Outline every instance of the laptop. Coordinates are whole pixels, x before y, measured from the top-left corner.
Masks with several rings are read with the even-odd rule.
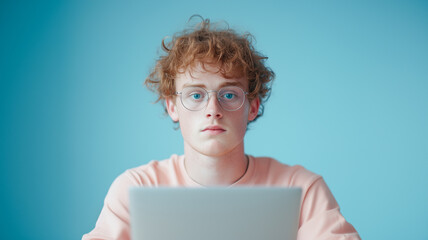
[[[130,189],[130,209],[131,239],[136,240],[262,240],[296,240],[299,221],[301,192],[300,188],[239,187],[225,188],[218,187],[210,188],[170,188],[166,187],[152,188],[137,187]]]

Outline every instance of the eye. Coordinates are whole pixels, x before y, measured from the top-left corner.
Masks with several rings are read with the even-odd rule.
[[[198,102],[203,101],[204,97],[205,99],[205,95],[202,91],[198,90],[194,90],[192,91],[188,91],[190,92],[186,93],[186,99],[190,100],[191,101]]]
[[[199,93],[195,93],[191,94],[192,99],[197,100],[199,100],[201,98],[201,94]]]
[[[225,99],[230,100],[234,98],[235,96],[235,94],[231,93],[225,93],[223,96]]]
[[[232,89],[227,89],[227,90],[220,92],[221,99],[225,101],[229,101],[236,100],[238,97],[239,99],[239,94],[237,92]]]

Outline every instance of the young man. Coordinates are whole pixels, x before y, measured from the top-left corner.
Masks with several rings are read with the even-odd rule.
[[[106,197],[104,206],[94,229],[82,239],[129,239],[130,232],[128,206],[129,202],[128,189],[134,186],[176,186],[185,187],[261,185],[266,186],[299,187],[303,190],[298,236],[298,240],[311,239],[361,239],[351,224],[346,221],[340,212],[339,206],[322,178],[300,166],[288,166],[270,158],[263,158],[246,155],[244,151],[244,138],[248,124],[262,115],[263,105],[270,91],[270,84],[274,77],[274,73],[264,65],[265,57],[256,52],[251,43],[251,34],[241,35],[230,29],[213,29],[208,20],[204,20],[191,31],[184,31],[174,36],[169,44],[161,43],[166,54],[159,59],[154,70],[146,80],[146,85],[160,95],[158,100],[165,101],[166,110],[173,121],[178,123],[184,140],[184,156],[173,155],[164,161],[153,161],[145,165],[128,170],[117,178],[112,185]]]

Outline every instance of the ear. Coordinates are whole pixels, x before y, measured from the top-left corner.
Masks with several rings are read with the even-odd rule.
[[[250,107],[248,117],[248,121],[253,121],[257,116],[259,111],[260,103],[260,99],[257,97],[250,102]]]
[[[169,115],[174,122],[178,122],[179,121],[179,117],[176,104],[175,98],[171,97],[173,98],[166,98],[165,103],[166,101],[166,108]]]

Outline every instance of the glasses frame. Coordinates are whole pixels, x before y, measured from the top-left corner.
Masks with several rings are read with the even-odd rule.
[[[226,86],[224,87],[223,87],[218,90],[208,90],[202,87],[187,87],[183,88],[181,92],[175,92],[175,95],[179,95],[180,97],[180,101],[183,107],[190,111],[200,111],[206,108],[210,99],[210,93],[216,92],[216,99],[222,109],[226,111],[230,111],[230,112],[239,110],[244,104],[248,94],[250,94],[241,88],[237,86]],[[198,88],[204,90],[207,94],[208,97],[206,101],[205,99],[205,107],[204,105],[201,109],[195,110],[190,109],[184,105],[182,95],[183,91],[187,88]],[[231,110],[225,109],[222,104],[222,102],[219,98],[219,93],[223,88],[234,87],[240,89],[244,94],[244,98],[241,104],[238,108]]]

